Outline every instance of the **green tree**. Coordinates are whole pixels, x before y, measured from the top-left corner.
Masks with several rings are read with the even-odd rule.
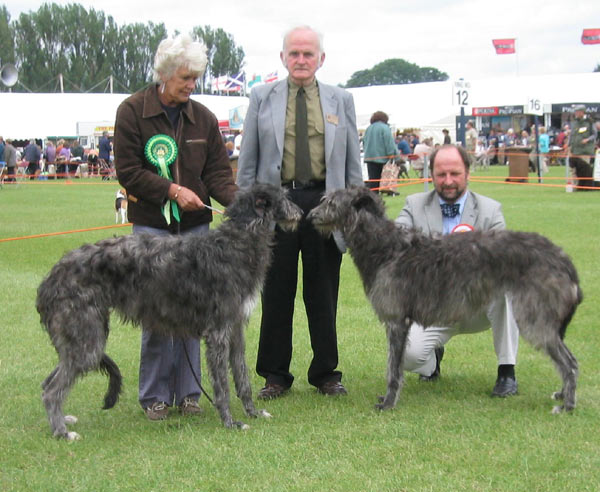
[[[117,51],[111,48],[111,40],[116,38],[118,30],[111,16],[106,18],[103,12],[87,11],[80,5],[68,5],[64,7],[54,4],[44,4],[35,12],[21,14],[14,27],[16,51],[21,71],[20,76],[24,84],[33,90],[51,92],[60,90],[57,76],[63,74],[65,90],[78,92],[89,89],[111,73],[112,58]]]
[[[14,35],[13,30],[10,24],[10,15],[5,5],[1,5],[0,8],[0,45],[1,49],[0,54],[0,68],[8,63],[15,64],[14,39]],[[4,92],[10,89],[0,83],[0,92]]]
[[[149,22],[148,26],[140,23],[125,25],[119,30],[118,39],[115,48],[117,53],[112,64],[112,73],[132,92],[140,89],[149,83],[152,79],[154,56],[160,41],[167,37],[167,31],[164,23],[156,24]]]
[[[99,91],[106,89],[108,76],[112,75],[119,87],[130,92],[140,89],[151,81],[154,56],[158,45],[168,34],[164,24],[136,23],[117,26],[112,17],[101,11],[89,10],[78,4],[61,5],[44,3],[36,12],[22,13],[16,21],[12,21],[6,7],[0,5],[0,60],[4,63],[13,62],[19,70],[19,78],[23,85],[12,89],[51,92],[61,91],[58,75],[62,74],[64,90],[68,92]],[[194,28],[195,37],[203,40],[208,48],[209,62],[207,70],[208,77],[240,72],[244,62],[244,50],[236,45],[232,36],[221,29],[213,29],[209,26]],[[0,90],[7,90],[3,85]]]
[[[436,81],[443,81],[449,79],[448,74],[431,67],[420,67],[403,59],[388,59],[376,65],[372,68],[358,71],[353,74],[344,87],[355,87],[398,84],[405,84]]]
[[[209,26],[196,26],[193,30],[193,35],[195,38],[203,41],[207,48],[208,64],[202,82],[203,90],[207,86],[210,78],[228,74],[233,75],[241,71],[243,67],[245,54],[243,48],[237,46],[232,35],[219,28],[214,30]]]

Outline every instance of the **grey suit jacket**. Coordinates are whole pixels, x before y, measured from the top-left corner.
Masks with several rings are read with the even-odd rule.
[[[288,83],[286,79],[278,82],[257,87],[252,90],[248,109],[244,123],[244,133],[238,161],[237,184],[241,187],[247,187],[256,182],[267,183],[280,186],[288,92]],[[345,188],[351,185],[363,185],[360,157],[359,142],[353,98],[349,92],[334,86],[318,83],[319,92],[325,128],[324,132],[326,175],[326,190]]]
[[[288,81],[286,79],[275,83],[257,87],[252,90],[248,109],[244,122],[244,132],[238,161],[236,184],[243,188],[258,182],[281,186],[281,170],[282,166],[288,91]],[[352,185],[360,186],[364,185],[361,168],[359,142],[353,98],[349,92],[334,86],[318,83],[319,94],[323,113],[326,175],[326,190],[342,189]],[[334,237],[339,250],[344,252],[346,247],[340,233],[334,233]]]
[[[404,207],[395,222],[402,226],[419,229],[427,235],[441,234],[443,229],[441,209],[439,205],[439,198],[435,190],[419,193],[408,196]],[[500,203],[492,199],[468,190],[468,194],[461,219],[461,223],[469,224],[477,230],[505,229],[506,225]]]

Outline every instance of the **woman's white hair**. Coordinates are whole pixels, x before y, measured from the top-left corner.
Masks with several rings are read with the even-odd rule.
[[[169,80],[181,66],[193,72],[197,73],[199,78],[204,72],[208,61],[206,53],[208,48],[201,42],[193,40],[190,35],[180,34],[172,38],[164,39],[158,46],[154,61],[154,81],[159,82]]]

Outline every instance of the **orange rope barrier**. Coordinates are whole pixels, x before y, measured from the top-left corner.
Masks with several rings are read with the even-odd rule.
[[[471,175],[468,180],[473,182],[497,184],[524,185],[543,187],[554,187],[563,188],[568,185],[573,187],[573,189],[586,189],[599,190],[599,188],[591,186],[578,186],[568,182],[564,184],[548,184],[544,183],[528,182],[529,179],[538,180],[537,176],[519,178],[481,177],[474,177]],[[383,191],[410,185],[415,184],[421,184],[425,182],[433,182],[430,178],[426,179],[422,178],[398,178],[393,180],[395,184],[387,186],[383,188],[379,187],[373,188],[373,191],[383,190]],[[565,180],[569,181],[575,178],[553,177],[544,177],[543,180]],[[590,177],[583,178],[576,178],[578,180],[587,180],[592,181],[595,179]],[[364,182],[380,182],[381,180],[367,180]]]
[[[62,235],[84,232],[102,230],[120,227],[127,227],[133,225],[130,223],[122,224],[106,226],[102,226],[90,228],[67,231],[65,231],[39,234],[27,236],[20,237],[8,238],[0,239],[0,242],[6,242],[26,239],[30,239]]]
[[[562,184],[536,183],[527,181],[530,179],[534,180],[540,178],[536,176],[517,178],[504,178],[487,176],[476,176],[470,175],[469,180],[473,182],[497,184],[522,185],[530,186],[545,187],[563,188],[568,185],[575,189],[585,189],[598,190],[598,188],[591,186],[578,186],[569,182],[572,179],[593,181],[595,178],[587,177],[574,178],[556,177],[543,177],[544,180],[566,180],[568,183]],[[0,238],[0,243],[27,239],[31,239],[85,232],[132,226],[131,222],[126,224],[121,224],[74,230],[39,234],[27,236],[10,238]],[[375,191],[383,190],[388,191],[398,188],[432,181],[431,178],[397,178],[392,180],[395,184],[384,187],[386,188],[376,187],[371,190]],[[107,181],[95,182],[74,182],[69,179],[53,181],[43,180],[39,180],[30,181],[29,184],[60,185],[108,185],[115,186],[114,182]],[[380,180],[365,180],[366,183],[382,181]]]

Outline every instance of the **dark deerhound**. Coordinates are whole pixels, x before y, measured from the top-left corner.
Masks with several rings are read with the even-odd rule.
[[[575,268],[566,254],[546,238],[534,233],[509,231],[467,232],[432,238],[415,231],[398,227],[386,216],[383,200],[365,188],[329,192],[318,207],[312,210],[308,217],[321,232],[341,231],[361,276],[366,294],[379,318],[386,326],[389,349],[387,376],[387,391],[377,408],[386,409],[395,407],[403,382],[403,356],[408,332],[413,321],[425,326],[448,326],[481,312],[496,295],[506,293],[512,298],[514,316],[522,336],[536,348],[545,351],[554,362],[562,379],[562,389],[553,394],[553,399],[563,399],[563,406],[554,406],[553,413],[572,410],[575,406],[575,394],[578,371],[577,361],[563,342],[566,329],[582,297]]]
[[[114,407],[121,390],[121,374],[116,364],[104,352],[109,330],[109,315],[113,308],[123,319],[164,334],[204,339],[214,394],[215,405],[225,426],[246,428],[245,424],[233,421],[229,407],[228,360],[232,371],[237,393],[248,417],[269,416],[265,411],[257,411],[253,403],[245,359],[244,328],[260,293],[271,257],[274,222],[286,230],[295,228],[303,212],[287,198],[283,190],[267,185],[256,185],[248,190],[241,190],[225,212],[226,218],[219,227],[203,235],[170,236],[130,235],[108,239],[68,252],[53,268],[38,288],[37,309],[59,357],[58,365],[43,382],[43,400],[53,435],[72,440],[80,437],[74,432],[68,432],[66,425],[77,421],[73,416],[64,416],[62,410],[63,401],[77,378],[92,370],[99,370],[109,375],[109,387],[104,399],[104,409]]]

